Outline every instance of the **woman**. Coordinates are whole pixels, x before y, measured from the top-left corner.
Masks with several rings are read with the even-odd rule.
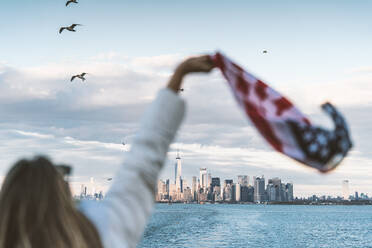
[[[184,101],[177,94],[181,88],[182,81],[185,75],[195,72],[210,72],[214,66],[209,56],[200,56],[186,60],[178,66],[165,89],[160,90],[157,97],[146,113],[141,123],[141,128],[133,142],[131,150],[127,155],[124,162],[103,202],[99,203],[91,201],[83,202],[79,211],[75,208],[68,185],[64,180],[62,175],[50,161],[42,157],[38,157],[32,160],[22,160],[16,163],[8,173],[2,187],[0,197],[0,248],[59,248],[63,247],[76,248],[100,247],[111,248],[135,247],[140,239],[154,204],[154,192],[158,175],[163,165],[169,147],[183,119],[185,108]]]

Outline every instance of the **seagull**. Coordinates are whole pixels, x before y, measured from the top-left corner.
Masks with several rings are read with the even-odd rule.
[[[267,50],[263,50],[263,53],[267,53]]]
[[[82,80],[82,81],[86,81],[85,80],[84,76],[88,73],[83,72],[83,73],[72,76],[70,81],[72,82],[76,77]]]
[[[66,2],[66,6],[67,6],[71,3],[76,3],[77,4],[78,3],[77,0],[70,0]]]
[[[59,29],[59,33],[63,33],[61,32],[65,29],[67,29],[68,31],[75,32],[77,31],[74,29],[76,26],[83,26],[80,24],[72,24],[71,26],[67,27],[62,27]]]

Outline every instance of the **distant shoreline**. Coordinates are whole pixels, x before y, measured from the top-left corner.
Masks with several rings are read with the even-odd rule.
[[[208,205],[313,205],[320,206],[349,205],[372,205],[372,201],[354,201],[332,202],[303,202],[299,201],[293,202],[270,202],[264,203],[242,202],[238,202],[240,203],[234,202],[224,202],[220,203],[210,202],[200,202],[202,203],[194,202],[163,202],[156,201],[156,203],[161,204],[166,204],[170,205],[175,204],[187,204]]]

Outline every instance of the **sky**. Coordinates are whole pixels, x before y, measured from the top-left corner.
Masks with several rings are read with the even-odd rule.
[[[273,151],[258,134],[237,106],[225,81],[217,70],[208,75],[194,75],[186,77],[183,96],[187,103],[187,116],[169,152],[165,167],[161,175],[162,179],[173,178],[176,149],[181,151],[183,175],[190,184],[192,175],[198,176],[200,167],[207,167],[213,176],[236,179],[236,175],[263,176],[267,179],[278,176],[285,182],[293,182],[295,196],[322,195],[342,195],[341,180],[349,180],[350,190],[372,194],[372,118],[369,113],[372,109],[372,58],[371,1],[209,1],[166,1],[82,0],[65,8],[65,0],[0,1],[0,177],[4,177],[11,165],[20,158],[41,154],[49,156],[57,163],[73,164],[74,173],[70,180],[74,191],[78,192],[81,184],[89,184],[91,176],[95,179],[95,187],[106,190],[110,185],[104,178],[114,177],[127,153],[143,112],[167,81],[178,63],[188,56],[221,51],[290,99],[317,124],[331,127],[330,122],[320,109],[322,102],[331,101],[344,114],[350,126],[354,148],[336,171],[323,175]],[[69,82],[71,75],[88,71],[86,83]],[[65,31],[59,35],[59,27],[79,23],[75,33]],[[128,143],[124,148],[122,141]]]

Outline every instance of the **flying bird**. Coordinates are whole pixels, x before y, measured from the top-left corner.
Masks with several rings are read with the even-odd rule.
[[[71,26],[67,27],[62,27],[59,29],[59,33],[63,33],[61,32],[65,29],[72,32],[76,32],[76,30],[74,28],[77,26],[83,26],[80,24],[72,24]]]
[[[88,73],[83,72],[83,73],[72,76],[70,81],[72,82],[76,77],[82,80],[83,81],[87,80],[85,78],[84,76]]]
[[[66,6],[67,6],[71,3],[76,3],[77,4],[78,3],[77,0],[70,0],[66,2]]]

